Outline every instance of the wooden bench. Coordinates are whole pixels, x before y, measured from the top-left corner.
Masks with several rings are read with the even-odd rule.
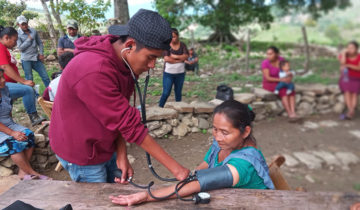
[[[239,189],[224,189],[220,190],[211,191],[211,202],[208,204],[203,204],[195,205],[190,202],[184,202],[176,199],[157,202],[147,203],[133,207],[139,209],[205,209],[297,209],[301,210],[312,209],[325,209],[329,210],[350,209],[350,206],[360,201],[360,194],[351,193],[329,192],[303,192],[279,190],[261,190]],[[48,210],[59,209],[69,203],[77,210],[84,209],[126,209],[111,203],[109,199],[109,195],[127,194],[137,192],[142,190],[129,185],[112,184],[102,183],[78,183],[67,181],[30,180],[32,181],[22,181],[6,192],[0,195],[0,208],[3,208],[18,200],[28,203],[36,207]]]

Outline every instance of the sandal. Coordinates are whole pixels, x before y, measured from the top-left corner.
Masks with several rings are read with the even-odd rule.
[[[26,175],[24,175],[24,177],[20,180],[35,180],[41,178],[35,175],[29,174]]]
[[[39,178],[41,180],[53,180],[53,179],[49,177],[44,175],[40,175]]]

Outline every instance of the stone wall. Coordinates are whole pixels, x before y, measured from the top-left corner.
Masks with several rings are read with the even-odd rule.
[[[203,132],[211,132],[212,124],[212,115],[214,108],[223,101],[215,99],[208,102],[201,102],[195,101],[190,103],[182,102],[167,102],[164,109],[156,106],[147,108],[147,125],[151,136],[158,138],[165,138],[170,135],[181,137],[185,136],[190,133]],[[297,113],[301,116],[306,116],[314,114],[327,114],[332,112],[341,113],[345,109],[343,97],[337,85],[332,85],[328,86],[322,85],[296,85],[296,97]],[[252,93],[244,93],[234,94],[234,99],[243,103],[251,105],[256,114],[256,121],[262,120],[271,117],[286,115],[281,103],[276,95],[261,88],[253,88]],[[48,132],[47,125],[44,125],[35,131],[35,140],[37,147],[35,148],[31,163],[35,169],[42,168],[48,168],[53,164],[58,162],[49,145]],[[0,176],[6,176],[15,173],[18,169],[9,157],[0,157]]]
[[[340,90],[337,85],[331,85],[327,86],[318,84],[314,85],[296,85],[296,111],[298,115],[302,116],[306,116],[314,114],[342,113],[345,107],[344,100]],[[271,92],[265,90],[261,88],[254,88],[252,93],[242,93],[233,95],[235,99],[243,103],[250,104],[253,108],[256,114],[256,121],[261,120],[267,117],[272,117],[286,114],[281,102],[275,94]]]

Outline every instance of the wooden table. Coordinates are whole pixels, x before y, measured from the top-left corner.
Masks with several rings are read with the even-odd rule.
[[[360,194],[348,193],[326,192],[307,192],[285,191],[255,190],[243,189],[224,189],[210,192],[211,196],[211,202],[207,204],[194,205],[193,203],[180,201],[176,199],[159,202],[148,203],[132,207],[129,209],[213,209],[315,209],[334,209],[338,210],[347,209],[355,202],[360,202]],[[36,207],[48,210],[59,209],[69,203],[72,205],[75,210],[84,209],[122,209],[127,207],[122,207],[112,204],[108,198],[109,195],[126,194],[133,193],[141,190],[129,185],[110,184],[98,183],[77,183],[69,181],[54,181],[33,180],[29,181],[22,181],[6,192],[0,195],[0,208],[3,208],[18,200],[28,203]]]

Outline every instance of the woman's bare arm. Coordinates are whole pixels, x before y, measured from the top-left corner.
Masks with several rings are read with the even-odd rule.
[[[204,161],[199,165],[197,166],[195,170],[199,170],[208,168],[208,163]]]
[[[146,192],[140,192],[133,194],[129,195],[109,196],[112,201],[112,202],[117,204],[130,206],[135,204],[139,204],[144,202],[148,202],[157,201],[157,200],[153,198]],[[200,191],[200,183],[197,181],[192,181],[184,186],[179,192],[180,197],[184,197]],[[152,192],[153,196],[160,197],[168,195],[175,191],[176,184],[172,186],[166,187],[165,188],[161,188]],[[226,165],[228,166],[232,174],[233,178],[233,186],[235,186],[239,181],[239,175],[235,167],[231,165]],[[174,198],[177,196],[175,195],[174,195],[169,198]],[[202,164],[198,165],[201,166]]]
[[[164,56],[164,61],[172,64],[179,63],[183,62],[184,61],[178,60],[176,59],[171,56]]]
[[[270,82],[280,82],[283,81],[279,78],[272,77],[271,78],[269,69],[263,69],[263,74],[266,80]]]
[[[356,71],[360,71],[360,65],[359,65],[345,64],[346,67],[351,68],[351,69]]]

